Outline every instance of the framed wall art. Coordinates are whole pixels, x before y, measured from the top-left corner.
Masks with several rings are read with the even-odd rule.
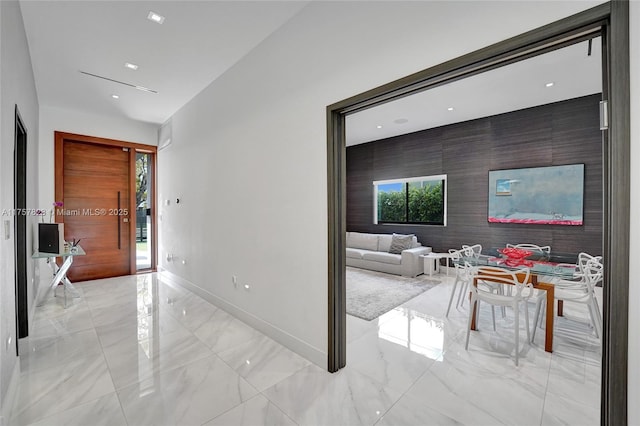
[[[489,171],[488,221],[492,223],[510,223],[564,225],[583,225],[584,183],[584,164],[567,165]]]

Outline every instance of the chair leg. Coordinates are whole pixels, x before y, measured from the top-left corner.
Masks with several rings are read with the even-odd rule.
[[[596,312],[596,324],[598,325],[599,331],[598,335],[599,334],[601,342],[602,342],[603,334],[603,321],[602,316],[599,309],[597,305],[597,301],[594,300],[594,309]]]
[[[591,303],[593,307],[595,318],[596,316],[597,325],[599,328],[599,336],[602,336],[603,325],[602,320],[602,315],[596,298],[594,294],[592,294],[591,301]]]
[[[504,289],[502,285],[499,285],[496,291],[498,295],[499,294],[505,294]],[[501,306],[501,312],[503,320],[505,317],[506,319],[506,308],[505,306]],[[510,292],[510,289],[507,290]],[[508,286],[506,287],[510,287],[512,286]]]
[[[468,349],[471,327],[473,316],[473,307],[476,306],[476,312],[479,308],[476,304],[475,298],[472,296],[470,303],[469,317],[467,329],[465,348],[465,350],[469,350]],[[476,318],[476,329],[478,324]]]
[[[595,294],[594,295],[593,293],[591,298],[593,302],[593,305],[595,309],[597,316],[601,320],[602,320],[602,316]],[[599,323],[602,324],[602,322]]]
[[[469,286],[468,280],[461,280],[461,288],[460,288],[457,300],[457,306],[461,307],[464,303],[466,292],[467,294],[468,284]]]
[[[515,331],[515,363],[517,367],[519,363],[519,313],[518,304],[515,304],[514,309],[514,319],[515,325],[514,323]]]
[[[530,342],[531,340],[530,332],[529,315],[528,307],[528,303],[525,299],[524,303],[525,309],[525,321],[527,336],[527,342]]]
[[[594,298],[593,302],[594,304],[594,309],[596,317],[596,322],[598,330],[598,334],[600,342],[600,350],[602,350],[603,340],[603,320],[598,307],[597,302]]]
[[[491,310],[492,314],[493,330],[493,331],[497,331],[496,329],[495,312],[495,308],[492,304]]]
[[[538,299],[537,303],[536,304],[536,308],[534,318],[534,323],[533,330],[530,342],[534,342],[535,338],[536,331],[541,320],[542,309],[541,309],[544,304],[546,307],[546,300],[544,299]]]
[[[593,297],[588,306],[592,321],[592,323],[595,329],[597,337],[601,340],[599,341],[602,342],[602,317],[600,316],[599,309],[597,305],[597,301]]]
[[[588,302],[587,306],[589,314],[590,320],[590,324],[593,329],[596,336],[596,337],[600,338],[600,334],[598,325],[596,323],[596,318],[594,314],[593,307],[590,302],[589,304]]]
[[[450,298],[448,306],[445,317],[448,317],[451,307],[455,292],[456,288],[458,284],[459,278],[456,276]]]

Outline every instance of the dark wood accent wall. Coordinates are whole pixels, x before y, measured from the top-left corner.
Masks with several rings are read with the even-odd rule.
[[[347,148],[347,231],[382,233],[414,233],[421,243],[440,252],[466,244],[480,243],[485,247],[498,247],[508,243],[531,243],[551,246],[554,251],[576,253],[583,251],[596,255],[602,254],[603,194],[602,161],[603,157],[602,136],[599,126],[599,103],[601,95],[597,94],[403,135]],[[487,219],[488,183],[488,170],[572,164],[585,163],[584,226],[505,224],[488,223]],[[373,225],[373,180],[446,174],[448,187],[447,226],[403,225]]]

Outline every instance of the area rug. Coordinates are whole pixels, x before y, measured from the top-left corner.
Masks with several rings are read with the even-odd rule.
[[[405,277],[350,267],[346,267],[346,283],[347,313],[362,319],[370,321],[376,318],[420,294],[436,286],[440,281],[423,275],[413,278]]]

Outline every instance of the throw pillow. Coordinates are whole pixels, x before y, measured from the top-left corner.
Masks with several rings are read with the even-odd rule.
[[[413,244],[413,239],[414,235],[408,235],[396,234],[394,233],[392,237],[391,245],[389,249],[389,253],[397,254],[401,254],[402,251],[408,249],[412,248]]]

